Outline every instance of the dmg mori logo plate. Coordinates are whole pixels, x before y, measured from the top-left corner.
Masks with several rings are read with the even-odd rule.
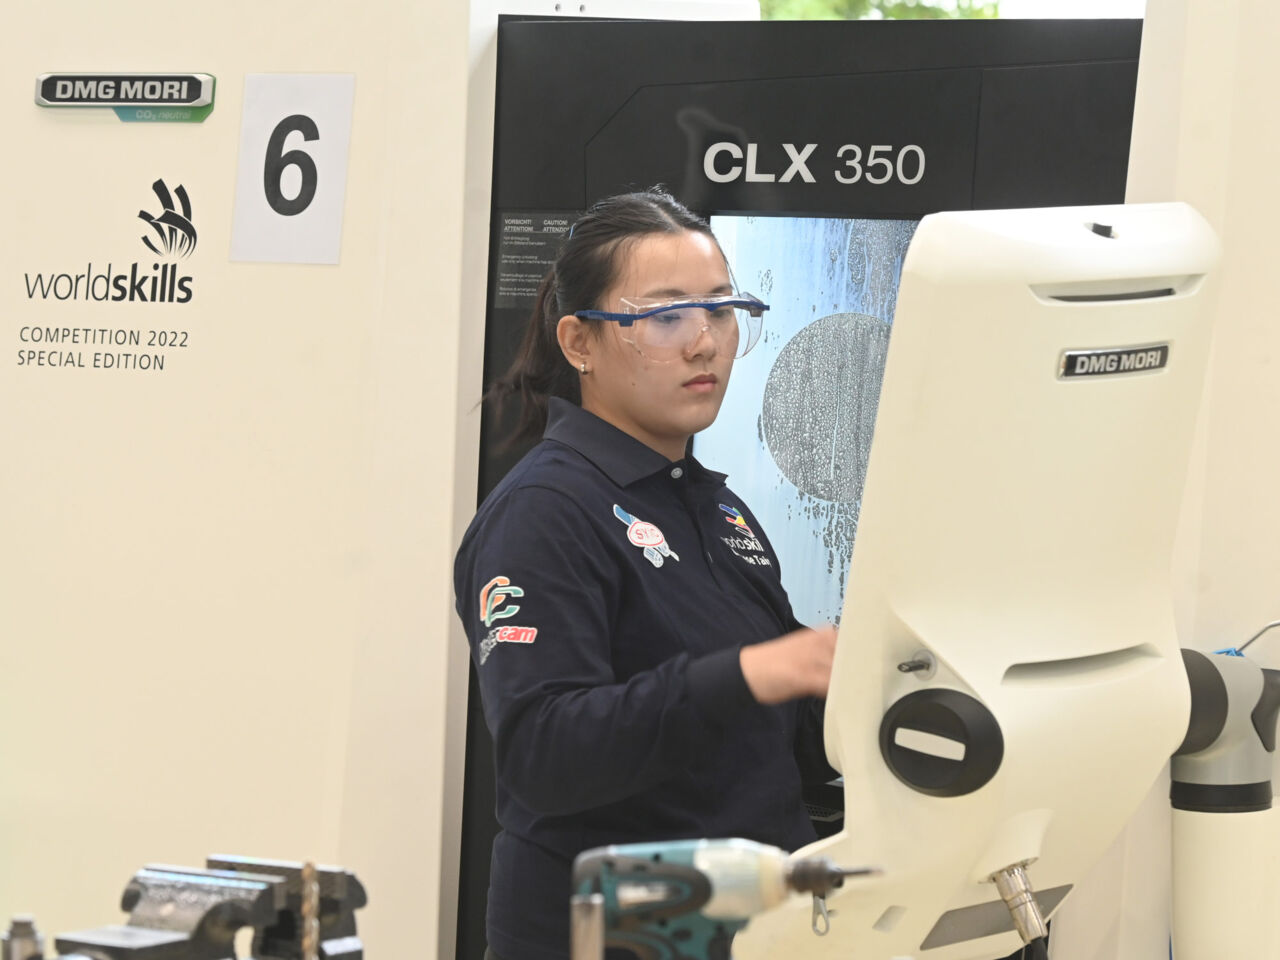
[[[138,106],[200,108],[213,103],[213,76],[201,73],[165,74],[148,73],[134,74],[53,73],[40,75],[36,80],[35,102],[44,107],[110,106],[115,107]]]
[[[1107,376],[1142,373],[1163,369],[1167,365],[1169,356],[1169,343],[1163,343],[1117,349],[1063,351],[1058,372],[1059,379]]]

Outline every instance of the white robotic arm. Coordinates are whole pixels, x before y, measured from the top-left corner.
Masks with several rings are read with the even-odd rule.
[[[1172,760],[1171,800],[1173,807],[1173,943],[1177,960],[1215,960],[1222,957],[1280,958],[1280,929],[1273,914],[1280,897],[1280,865],[1268,852],[1267,838],[1275,832],[1272,780],[1280,699],[1280,670],[1264,669],[1235,649],[1214,655],[1183,650],[1192,694],[1191,719],[1186,737]]]

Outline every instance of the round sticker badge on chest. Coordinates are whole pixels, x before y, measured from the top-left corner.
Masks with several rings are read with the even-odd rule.
[[[668,546],[660,529],[653,524],[642,521],[622,509],[619,505],[615,504],[613,508],[614,515],[622,522],[627,524],[627,539],[634,545],[642,549],[645,557],[657,568],[662,566],[667,557],[679,562],[679,556]]]

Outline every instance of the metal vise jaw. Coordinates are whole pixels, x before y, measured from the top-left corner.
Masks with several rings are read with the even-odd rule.
[[[256,877],[267,875],[282,880],[285,902],[269,925],[257,926],[251,953],[255,960],[303,960],[302,885],[302,864],[297,862],[212,855],[206,862],[210,872]],[[319,960],[363,960],[363,946],[357,934],[354,912],[367,904],[366,890],[354,874],[339,867],[317,866],[316,875],[319,888],[319,911],[320,939],[318,954]]]
[[[148,866],[138,872],[125,888],[121,907],[130,914],[127,925],[111,925],[56,937],[55,945],[62,956],[77,955],[97,960],[235,960],[235,932],[246,925],[259,928],[274,922],[286,901],[285,882],[279,877],[235,872],[157,865]]]

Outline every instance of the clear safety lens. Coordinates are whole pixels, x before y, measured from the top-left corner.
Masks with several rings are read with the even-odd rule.
[[[639,299],[622,299],[623,307],[637,318],[631,324],[621,327],[620,334],[648,358],[665,361],[677,359],[689,352],[705,333],[712,338],[718,350],[737,358],[744,356],[756,343],[761,331],[763,310],[768,307],[750,294],[729,296],[662,301]]]

